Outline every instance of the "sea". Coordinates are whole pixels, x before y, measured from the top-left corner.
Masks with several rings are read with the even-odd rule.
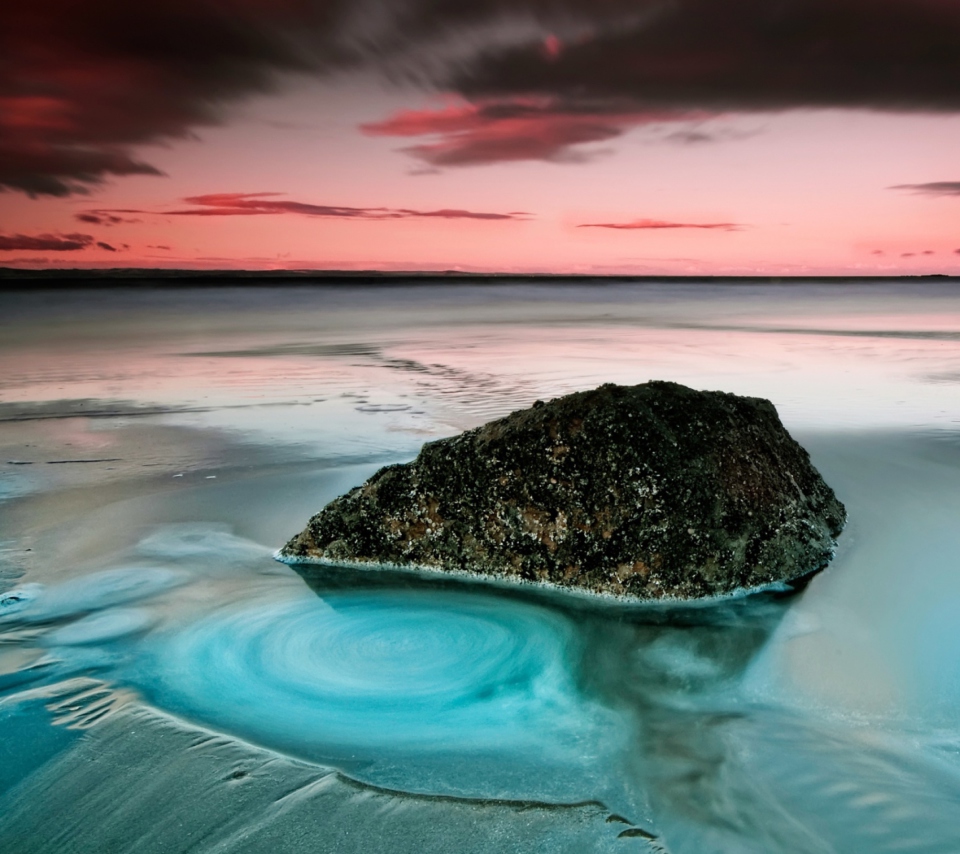
[[[74,288],[0,291],[0,850],[6,854],[284,852],[656,852],[674,854],[956,854],[960,849],[960,287],[952,281],[673,282],[600,280],[301,283],[269,286],[219,279],[217,287],[123,286],[91,279]],[[412,460],[422,446],[543,400],[606,383],[636,384],[655,379],[769,399],[847,508],[849,520],[831,565],[795,594],[777,590],[703,603],[635,603],[404,572],[287,566],[273,556],[318,510],[386,465]]]

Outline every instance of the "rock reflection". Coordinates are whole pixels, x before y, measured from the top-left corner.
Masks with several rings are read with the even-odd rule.
[[[900,732],[869,728],[856,721],[799,713],[783,706],[758,703],[745,688],[745,675],[788,611],[790,595],[760,595],[707,607],[626,614],[614,633],[595,624],[589,646],[592,658],[585,670],[597,691],[613,706],[632,710],[634,725],[629,777],[637,792],[645,795],[650,824],[669,851],[702,854],[790,852],[794,854],[823,854],[840,851],[914,851],[941,852],[960,850],[960,834],[951,819],[960,807],[960,780],[954,767],[942,765]]]

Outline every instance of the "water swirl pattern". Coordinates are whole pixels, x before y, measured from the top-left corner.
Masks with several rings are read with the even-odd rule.
[[[586,699],[576,687],[573,671],[580,644],[573,628],[563,616],[531,605],[485,595],[431,591],[378,590],[335,593],[225,612],[149,642],[147,670],[151,675],[141,686],[159,706],[234,732],[254,741],[314,760],[339,756],[376,759],[384,755],[493,754],[536,757],[538,763],[579,763],[591,755],[590,742],[608,728],[611,712]]]

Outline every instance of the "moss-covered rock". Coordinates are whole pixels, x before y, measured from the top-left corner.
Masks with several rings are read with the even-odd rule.
[[[628,387],[610,384],[536,405],[455,437],[428,443],[412,463],[385,467],[364,484],[327,505],[279,553],[282,561],[428,568],[550,583],[562,587],[648,599],[714,596],[800,577],[825,566],[845,521],[845,509],[811,464],[808,453],[787,433],[770,401],[718,392],[701,392],[667,381]]]

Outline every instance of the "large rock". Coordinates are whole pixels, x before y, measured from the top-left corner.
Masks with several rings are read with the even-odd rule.
[[[795,579],[825,566],[845,521],[845,509],[811,464],[808,453],[787,433],[770,401],[718,392],[700,392],[666,381],[629,387],[610,384],[535,405],[455,437],[428,443],[412,463],[385,467],[364,484],[327,505],[279,554],[280,560],[358,566],[428,568],[547,583],[562,587],[648,599],[705,597]]]

